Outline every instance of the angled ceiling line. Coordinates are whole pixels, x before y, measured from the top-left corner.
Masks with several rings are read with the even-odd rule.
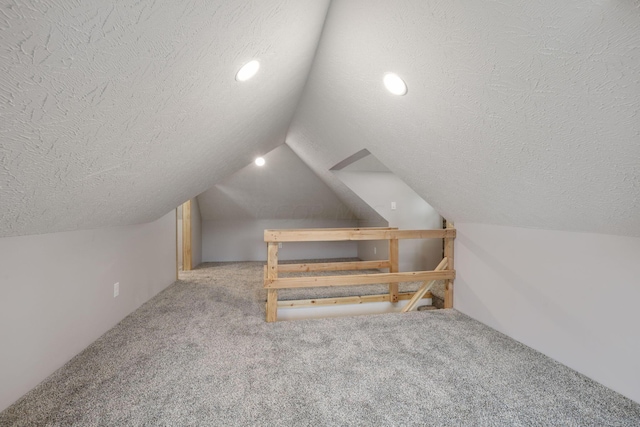
[[[286,131],[285,135],[289,134],[290,127],[294,120],[300,104],[307,90],[307,86],[309,82],[310,76],[314,67],[316,63],[316,60],[320,45],[324,36],[328,19],[329,13],[332,7],[333,0],[329,0],[323,21],[323,23],[316,42],[315,47],[307,74],[305,77],[305,81],[303,85],[297,100],[290,119]],[[284,143],[286,143],[286,135]]]

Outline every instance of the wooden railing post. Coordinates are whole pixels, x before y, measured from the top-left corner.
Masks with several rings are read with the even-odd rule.
[[[390,264],[389,273],[395,273],[399,272],[399,241],[396,237],[389,240],[389,258]],[[394,283],[389,283],[389,298],[390,302],[394,303],[398,302],[398,282]]]
[[[445,225],[446,229],[428,230],[399,230],[395,228],[360,228],[273,230],[264,230],[264,237],[268,253],[267,264],[264,268],[264,287],[267,291],[266,322],[277,322],[277,306],[312,306],[387,301],[394,303],[406,299],[412,299],[412,304],[406,311],[414,308],[418,300],[430,294],[429,288],[433,281],[446,280],[445,308],[453,308],[453,282],[456,273],[453,267],[453,242],[457,233],[452,223]],[[389,260],[289,264],[284,264],[281,269],[278,264],[278,243],[283,242],[365,241],[389,241]],[[444,259],[435,271],[427,271],[399,272],[399,239],[430,239],[444,239]],[[278,302],[278,289],[286,289],[379,284],[388,283],[389,294],[360,297],[349,297]],[[382,269],[388,267],[389,273],[381,273],[292,277],[279,278],[279,270],[284,273],[300,272]],[[399,283],[426,281],[417,293],[399,293]]]
[[[273,280],[278,278],[278,243],[274,242],[269,242],[268,245],[267,270],[267,280]],[[275,322],[277,319],[277,311],[278,293],[277,289],[268,289],[267,292],[266,317],[266,322]]]
[[[192,237],[191,214],[191,200],[187,200],[182,206],[182,224],[183,262],[183,271],[188,271],[192,270]]]
[[[454,270],[454,237],[448,236],[444,238],[444,255],[447,259],[447,270]],[[445,280],[445,289],[444,308],[453,308],[453,279]],[[447,220],[446,225],[446,229],[453,229],[455,225],[451,222]]]

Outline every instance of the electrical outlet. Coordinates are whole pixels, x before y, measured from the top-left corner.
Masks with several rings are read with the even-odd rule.
[[[391,202],[391,210],[396,210],[396,202]]]
[[[377,247],[374,246],[374,254],[377,254]]]
[[[119,289],[120,285],[119,282],[118,282],[113,285],[113,295],[115,299],[118,295],[119,297]]]
[[[278,244],[278,248],[282,248],[282,244],[280,241]]]

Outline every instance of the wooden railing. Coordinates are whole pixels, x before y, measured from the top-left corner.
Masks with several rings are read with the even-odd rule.
[[[455,277],[455,271],[453,267],[453,242],[457,231],[449,224],[446,229],[434,230],[399,230],[395,228],[348,228],[326,229],[265,230],[264,239],[267,244],[267,262],[264,275],[264,287],[267,291],[266,318],[267,322],[277,321],[277,306],[312,306],[387,301],[394,303],[404,299],[412,299],[404,311],[409,311],[415,307],[419,299],[428,295],[429,288],[437,280],[445,280],[445,308],[451,308],[453,304],[453,281]],[[286,242],[357,241],[387,240],[389,245],[389,260],[293,264],[278,264],[278,244]],[[427,238],[444,239],[444,259],[434,271],[398,272],[398,257],[399,239],[425,239]],[[384,295],[353,297],[333,298],[329,301],[315,300],[304,300],[294,304],[286,302],[278,303],[278,289],[361,285],[376,284],[389,283],[389,293]],[[329,271],[371,270],[369,269],[388,269],[389,273],[381,273],[304,277],[279,277],[279,273]],[[415,293],[399,294],[397,283],[423,281],[423,286]]]

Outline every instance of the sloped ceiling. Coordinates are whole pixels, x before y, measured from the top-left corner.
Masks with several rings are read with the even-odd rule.
[[[392,172],[374,156],[369,154],[354,162],[351,163],[340,169],[340,171],[349,172]]]
[[[265,153],[284,142],[286,132],[308,73],[329,4],[329,0],[241,0],[108,2],[95,0],[71,2],[16,2],[3,0],[0,6],[0,236],[21,235],[152,221],[249,163],[255,155]],[[234,81],[238,68],[253,58],[261,60],[261,70],[252,80],[242,83]]]
[[[339,200],[336,196],[287,145],[283,144],[264,156],[266,164],[260,167],[252,163],[197,197],[202,218],[206,220],[233,219],[356,219],[350,209]]]
[[[635,1],[585,0],[550,1],[374,0],[333,0],[325,23],[329,0],[230,0],[116,3],[96,1],[24,3],[0,0],[0,237],[151,221],[224,179],[285,141],[359,218],[371,210],[328,170],[338,162],[366,148],[449,220],[630,235],[640,235],[640,6]],[[381,77],[392,70],[408,83],[409,94],[398,98],[384,91]],[[262,61],[259,75],[242,85],[233,78],[240,66],[254,57]]]
[[[640,7],[636,1],[560,1],[397,1],[345,0],[332,3],[314,65],[286,142],[319,173],[365,147],[447,218],[459,221],[640,236]],[[389,94],[381,84],[384,73],[397,72],[408,84],[408,94],[400,97]]]

